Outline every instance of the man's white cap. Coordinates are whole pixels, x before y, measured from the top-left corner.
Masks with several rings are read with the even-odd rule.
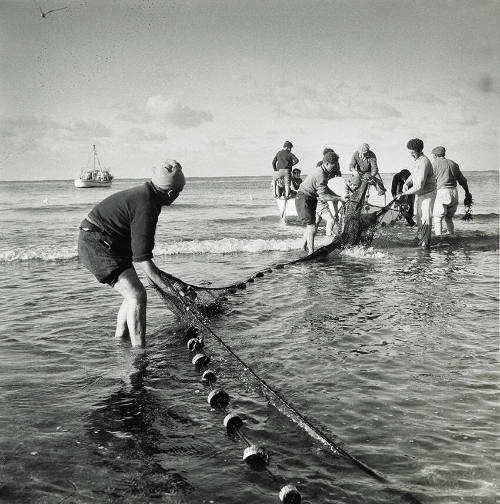
[[[176,190],[181,191],[185,184],[185,178],[180,163],[172,159],[167,159],[160,168],[153,167],[153,175],[151,180],[155,186],[163,190]]]

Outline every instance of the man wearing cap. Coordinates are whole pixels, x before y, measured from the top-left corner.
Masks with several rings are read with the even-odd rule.
[[[446,152],[444,147],[438,146],[433,149],[432,152],[434,159],[433,164],[433,170],[436,181],[436,195],[433,212],[434,232],[436,236],[442,237],[442,221],[444,217],[447,228],[448,234],[453,236],[454,230],[453,217],[457,209],[459,201],[457,186],[457,181],[465,191],[466,199],[472,199],[472,195],[469,191],[468,184],[457,163],[444,157]]]
[[[431,163],[427,157],[423,154],[424,142],[420,139],[416,138],[408,141],[406,146],[415,161],[415,165],[414,169],[403,185],[403,192],[400,197],[415,194],[415,206],[417,229],[417,235],[419,240],[419,244],[424,248],[430,248],[432,220],[432,211],[436,193],[436,183]]]
[[[314,253],[314,240],[317,229],[316,222],[316,212],[318,200],[327,201],[346,201],[343,197],[336,195],[328,186],[328,181],[331,177],[331,173],[337,169],[338,161],[338,156],[333,152],[327,152],[324,156],[321,166],[316,166],[312,171],[305,179],[299,188],[295,200],[297,214],[302,223],[306,226],[304,234],[304,243],[303,248],[310,253]]]
[[[115,336],[119,338],[129,337],[133,346],[145,346],[147,293],[134,268],[137,264],[149,279],[161,287],[166,287],[161,278],[159,270],[152,260],[155,234],[158,218],[163,206],[170,206],[184,188],[185,180],[181,165],[176,160],[167,160],[161,168],[154,169],[151,181],[139,186],[118,192],[106,198],[95,206],[81,223],[78,244],[79,261],[102,283],[109,285],[122,295],[124,299],[118,313]]]
[[[273,170],[274,171],[273,180],[274,196],[279,197],[277,189],[277,179],[284,179],[285,193],[285,197],[286,199],[290,197],[290,187],[292,167],[300,161],[294,154],[290,153],[294,145],[289,141],[285,141],[283,145],[283,149],[277,152],[272,162]]]
[[[339,214],[338,201],[327,202],[319,198],[316,211],[316,225],[317,227],[323,218],[326,223],[325,230],[325,234],[329,236],[333,235],[334,224],[339,222]],[[336,177],[341,177],[341,173],[338,156],[333,149],[329,147],[325,147],[323,151],[323,156],[329,152],[335,153],[336,159],[336,165],[333,171],[329,173],[328,178],[329,179]],[[324,163],[321,159],[316,166],[319,167]]]
[[[359,188],[361,182],[366,180],[367,182],[375,185],[378,195],[383,195],[386,191],[382,180],[379,174],[376,156],[367,143],[363,143],[353,154],[349,167],[353,174],[348,184],[353,191]]]

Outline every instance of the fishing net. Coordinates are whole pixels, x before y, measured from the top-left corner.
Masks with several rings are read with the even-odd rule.
[[[472,197],[471,193],[467,193],[464,199],[464,205],[465,211],[463,217],[462,215],[462,220],[467,221],[469,221],[473,219],[472,212],[472,207],[474,203]]]
[[[164,287],[152,283],[152,287],[156,290],[170,310],[180,319],[188,323],[188,328],[185,335],[189,348],[191,343],[200,344],[202,349],[205,335],[210,335],[242,366],[245,372],[255,380],[264,396],[278,409],[312,437],[321,443],[333,453],[345,458],[375,480],[388,485],[387,489],[400,495],[403,501],[415,504],[421,504],[412,494],[394,488],[386,478],[352,454],[338,441],[300,412],[284,398],[282,394],[275,389],[264,380],[225,343],[210,327],[209,320],[212,315],[221,309],[228,296],[237,292],[266,274],[271,273],[275,269],[282,269],[288,265],[326,255],[338,248],[369,243],[373,237],[373,231],[388,212],[393,202],[386,206],[371,212],[367,212],[365,199],[367,187],[363,185],[344,206],[342,231],[330,244],[320,248],[314,253],[294,261],[283,264],[277,264],[255,273],[245,280],[223,287],[202,286],[189,284],[165,272],[160,271]]]
[[[384,207],[377,207],[367,204],[366,197],[369,182],[364,181],[357,190],[353,191],[350,197],[342,207],[341,230],[330,243],[319,248],[313,253],[285,263],[276,264],[256,272],[251,276],[232,284],[220,287],[196,285],[187,283],[176,277],[165,272],[161,272],[163,282],[171,288],[167,291],[154,286],[173,313],[185,318],[186,314],[186,307],[190,308],[191,318],[194,322],[197,317],[201,317],[204,321],[219,310],[230,295],[244,289],[256,279],[264,276],[278,269],[282,269],[289,265],[309,261],[326,256],[334,251],[358,245],[369,246],[373,239],[375,230],[379,224],[385,225],[394,223],[400,217],[400,211],[391,208],[396,200],[393,200]]]

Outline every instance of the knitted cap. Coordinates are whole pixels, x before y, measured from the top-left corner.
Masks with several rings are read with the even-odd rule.
[[[153,175],[151,180],[154,185],[163,190],[174,190],[181,191],[185,184],[185,178],[182,170],[182,166],[175,160],[171,159],[167,159],[160,168],[153,167]]]
[[[445,154],[445,148],[442,146],[438,146],[432,149],[432,153],[436,155],[437,156],[443,157]]]
[[[365,153],[369,151],[369,145],[366,143],[362,143],[358,149],[358,151],[361,153]]]

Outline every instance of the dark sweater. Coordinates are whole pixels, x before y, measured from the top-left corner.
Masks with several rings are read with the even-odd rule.
[[[162,196],[151,182],[147,182],[142,185],[118,192],[106,198],[94,207],[89,214],[90,219],[110,237],[112,242],[112,251],[118,255],[131,257],[133,261],[138,262],[153,258],[154,238],[158,219],[162,205]]]
[[[287,149],[283,149],[278,152],[275,156],[272,162],[273,170],[278,171],[281,169],[291,169],[293,165],[297,164],[299,161],[299,159]]]

